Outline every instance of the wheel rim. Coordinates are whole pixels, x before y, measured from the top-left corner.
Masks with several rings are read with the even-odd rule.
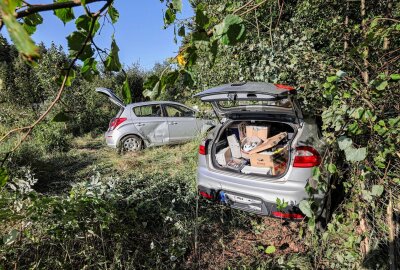
[[[141,148],[141,140],[137,138],[129,138],[125,140],[123,144],[123,150],[126,151],[139,151]]]

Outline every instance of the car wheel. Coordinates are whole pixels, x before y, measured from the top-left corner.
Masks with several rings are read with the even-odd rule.
[[[135,135],[128,135],[121,140],[120,147],[119,146],[120,153],[132,152],[136,152],[140,151],[143,147],[143,142],[141,138]]]

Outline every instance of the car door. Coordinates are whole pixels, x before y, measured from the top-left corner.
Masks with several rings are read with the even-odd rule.
[[[169,137],[169,131],[166,119],[163,114],[162,108],[160,104],[147,104],[133,107],[132,112],[134,115],[134,124],[140,135],[152,145],[160,145],[168,143]]]
[[[181,142],[189,140],[193,138],[198,134],[199,130],[196,119],[195,115],[195,111],[192,110],[184,106],[176,104],[164,104],[164,111],[166,115],[168,125],[169,135],[169,141],[172,143],[177,142]]]

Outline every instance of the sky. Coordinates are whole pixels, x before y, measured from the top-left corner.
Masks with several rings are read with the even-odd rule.
[[[179,47],[179,38],[177,44],[174,43],[173,26],[163,30],[163,12],[166,8],[165,3],[161,3],[160,0],[115,0],[115,6],[120,15],[118,22],[114,25],[115,31],[115,38],[120,50],[119,54],[121,63],[125,66],[129,66],[138,63],[142,69],[148,70],[152,68],[156,62],[162,63],[166,58],[172,57],[176,55]],[[66,37],[75,30],[75,25],[74,21],[70,21],[64,26],[63,22],[54,15],[52,11],[41,13],[44,20],[43,24],[39,25],[32,37],[36,43],[42,42],[48,47],[53,42],[67,50],[67,42]],[[107,24],[101,31],[101,35],[95,37],[96,44],[103,48],[110,48],[112,34],[114,30],[111,24]],[[188,0],[183,0],[183,11],[176,17],[184,19],[193,16],[193,11]],[[39,4],[50,3],[53,1],[45,0],[26,0],[32,4]],[[74,8],[75,18],[83,13],[83,9],[79,7]],[[92,11],[102,6],[102,3],[89,5]],[[6,31],[4,27],[2,34]]]

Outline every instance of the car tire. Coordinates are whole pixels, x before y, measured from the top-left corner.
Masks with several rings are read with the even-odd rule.
[[[139,136],[135,135],[129,135],[125,137],[121,140],[121,141],[118,149],[120,154],[123,154],[129,152],[138,152],[143,149],[144,143],[143,145],[143,141]]]

